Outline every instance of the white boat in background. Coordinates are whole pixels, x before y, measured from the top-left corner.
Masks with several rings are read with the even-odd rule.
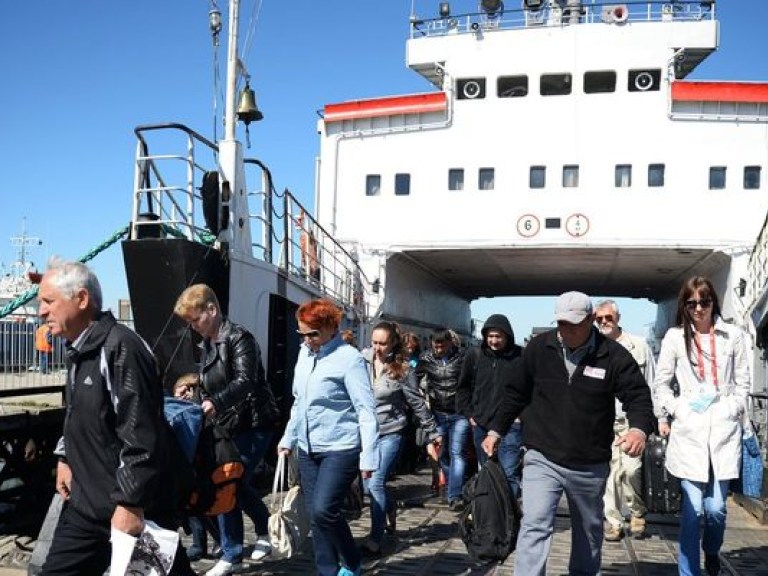
[[[35,264],[30,259],[32,248],[42,245],[42,240],[38,237],[27,234],[26,218],[24,218],[20,235],[11,237],[10,241],[16,252],[16,259],[9,265],[0,264],[0,311],[8,307],[13,309],[9,314],[0,316],[3,320],[37,322],[37,299],[33,298],[22,304],[20,303],[23,296],[31,294],[34,285],[29,274],[36,275],[37,271]]]

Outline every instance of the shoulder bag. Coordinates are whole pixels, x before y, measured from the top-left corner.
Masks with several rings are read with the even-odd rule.
[[[288,457],[281,453],[278,458],[270,504],[270,516],[268,520],[268,532],[272,550],[271,557],[276,558],[289,558],[298,553],[309,531],[310,524],[308,514],[305,507],[303,493],[299,484],[297,483],[290,487],[287,492],[283,492],[283,483],[287,476]]]

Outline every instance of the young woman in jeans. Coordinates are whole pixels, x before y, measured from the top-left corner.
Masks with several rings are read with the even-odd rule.
[[[666,417],[672,418],[672,425],[660,420],[659,429],[661,434],[669,437],[665,467],[682,481],[683,505],[679,536],[679,576],[700,576],[700,545],[705,555],[705,569],[709,576],[720,575],[719,551],[722,545],[726,523],[726,499],[730,480],[739,477],[742,448],[741,422],[750,388],[749,359],[742,330],[721,320],[718,297],[711,282],[704,277],[692,277],[683,285],[678,298],[676,325],[667,332],[662,343],[654,386],[657,405]],[[672,383],[675,377],[679,385],[679,397],[673,392]],[[704,518],[703,538],[700,527],[702,514]]]
[[[409,406],[439,452],[441,438],[437,431],[436,422],[418,389],[418,382],[414,371],[410,369],[399,327],[395,322],[382,321],[373,328],[370,348],[363,351],[371,377],[379,428],[378,445],[380,465],[367,482],[371,507],[371,528],[369,537],[362,547],[363,556],[375,556],[380,554],[386,519],[393,533],[396,526],[396,507],[386,488],[386,482],[398,459],[403,440],[403,432],[408,422],[408,410]]]
[[[297,453],[301,483],[307,511],[310,518],[317,576],[358,576],[361,572],[362,558],[341,509],[351,483],[359,472],[365,480],[380,466],[377,450],[377,425],[373,395],[365,362],[359,351],[344,342],[338,328],[344,313],[329,300],[320,299],[303,303],[297,311],[298,333],[303,340],[294,372],[293,387],[294,400],[284,436],[278,443],[278,452],[285,454]]]

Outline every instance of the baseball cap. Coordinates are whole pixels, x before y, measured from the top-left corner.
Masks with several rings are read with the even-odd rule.
[[[586,294],[580,292],[572,291],[561,294],[557,299],[555,306],[555,319],[558,321],[564,321],[573,324],[577,324],[583,321],[585,317],[593,313],[593,309],[592,302]]]

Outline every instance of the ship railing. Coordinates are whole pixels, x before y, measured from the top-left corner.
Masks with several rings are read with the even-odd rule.
[[[559,27],[573,23],[583,24],[666,21],[698,21],[715,18],[714,1],[687,0],[610,2],[585,0],[581,2],[579,14],[572,17],[570,8],[566,6],[552,6],[547,2],[542,2],[542,8],[537,10],[504,7],[501,11],[491,14],[484,12],[472,12],[424,19],[412,14],[410,20],[410,35],[412,39],[423,37],[442,36],[451,34],[470,33],[478,34],[484,31],[520,29],[547,27]]]
[[[270,170],[260,160],[247,158],[244,162],[245,182],[251,186],[247,189],[251,238],[251,257],[275,265],[298,280],[308,283],[309,288],[330,297],[358,316],[366,317],[366,293],[370,291],[369,284],[358,264],[355,255],[339,243],[310,215],[308,210],[287,190],[277,193]],[[131,239],[162,237],[169,235],[182,236],[192,241],[215,242],[215,236],[206,227],[201,190],[204,174],[218,169],[218,146],[182,124],[160,124],[137,127],[135,131],[138,138],[134,180],[134,193],[131,232]],[[173,151],[184,148],[183,154],[167,153],[169,148]],[[148,152],[151,139],[153,153]]]
[[[758,236],[757,240],[754,246],[747,265],[747,273],[746,283],[744,287],[744,295],[745,309],[749,314],[764,306],[768,297],[768,217],[767,217]],[[762,318],[753,318],[756,325]]]

